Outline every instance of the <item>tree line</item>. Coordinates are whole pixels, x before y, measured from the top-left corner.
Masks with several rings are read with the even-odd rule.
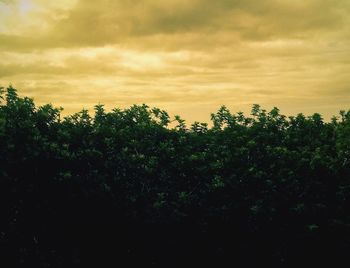
[[[7,262],[9,267],[84,267],[88,265],[104,267],[111,263],[119,263],[170,266],[211,264],[220,267],[225,263],[248,266],[266,263],[277,266],[288,265],[350,262],[347,257],[350,247],[350,111],[342,111],[328,122],[324,121],[320,114],[288,116],[282,115],[277,108],[267,111],[255,104],[249,117],[242,113],[233,114],[224,106],[211,115],[212,126],[198,122],[189,125],[177,115],[172,119],[166,111],[144,105],[135,105],[125,109],[116,108],[107,112],[102,105],[96,105],[93,117],[87,110],[62,118],[61,109],[50,105],[36,106],[32,98],[18,96],[17,91],[11,86],[0,90],[0,226],[1,262]]]

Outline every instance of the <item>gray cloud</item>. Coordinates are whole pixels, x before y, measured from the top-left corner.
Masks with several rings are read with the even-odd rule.
[[[185,116],[190,120],[207,120],[210,113],[224,103],[234,111],[242,110],[249,111],[252,103],[260,103],[268,107],[280,106],[286,113],[309,112],[314,109],[328,116],[343,108],[350,97],[350,79],[348,75],[350,68],[350,2],[346,0],[268,0],[259,2],[251,0],[143,0],[139,1],[121,0],[81,0],[74,3],[67,1],[28,0],[33,8],[23,15],[18,10],[18,1],[7,2],[13,13],[0,17],[3,27],[0,32],[0,85],[13,84],[21,89],[21,93],[34,97],[40,103],[50,102],[66,107],[66,112],[74,112],[83,107],[91,107],[98,102],[106,103],[108,107],[123,106],[145,102]],[[15,23],[16,15],[20,23]]]

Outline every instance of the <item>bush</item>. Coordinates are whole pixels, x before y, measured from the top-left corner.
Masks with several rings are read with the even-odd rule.
[[[144,105],[106,112],[102,105],[96,105],[94,118],[85,110],[61,119],[60,109],[47,105],[36,107],[32,99],[19,97],[14,88],[10,87],[5,91],[1,89],[0,122],[0,205],[2,214],[0,224],[0,239],[3,250],[1,260],[15,267],[74,267],[92,265],[104,267],[109,263],[147,264],[170,266],[211,264],[218,265],[228,262],[234,265],[254,266],[264,263],[277,266],[307,264],[349,262],[347,257],[350,242],[350,112],[341,111],[339,118],[334,117],[331,122],[325,122],[320,115],[287,117],[280,114],[276,107],[268,113],[258,105],[253,106],[251,117],[246,117],[243,113],[233,114],[224,106],[212,115],[213,127],[197,122],[188,127],[178,115],[173,121],[166,111]]]

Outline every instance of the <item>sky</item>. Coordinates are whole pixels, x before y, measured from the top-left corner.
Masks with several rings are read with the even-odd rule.
[[[11,84],[18,89],[20,95],[32,97],[38,105],[49,103],[64,107],[64,115],[77,112],[84,108],[92,109],[95,104],[102,103],[109,109],[144,103],[167,110],[171,115],[178,114],[190,122],[197,121],[206,122],[210,120],[210,113],[217,111],[221,105],[225,105],[233,112],[243,111],[248,114],[253,104],[257,103],[268,110],[275,106],[279,107],[284,114],[293,115],[302,112],[308,115],[318,112],[328,119],[343,109],[350,110],[350,0],[137,0],[0,0],[0,85],[5,87]]]

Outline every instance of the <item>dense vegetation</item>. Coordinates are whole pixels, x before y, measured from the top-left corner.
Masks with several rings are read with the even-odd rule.
[[[213,128],[203,123],[195,123],[188,127],[178,115],[173,121],[165,111],[144,105],[105,112],[103,105],[96,105],[93,118],[86,110],[61,119],[60,110],[49,105],[36,107],[32,99],[19,97],[13,88],[1,89],[0,122],[0,224],[1,262],[8,262],[7,267],[74,267],[90,265],[99,267],[126,262],[128,267],[133,264],[172,266],[211,264],[221,268],[223,263],[242,264],[246,267],[264,263],[279,266],[286,265],[327,263],[331,265],[346,260],[350,246],[350,112],[343,112],[326,123],[318,113],[308,117],[301,114],[291,117],[282,116],[277,108],[268,112],[255,105],[249,118],[242,113],[232,114],[224,106],[212,116]]]

